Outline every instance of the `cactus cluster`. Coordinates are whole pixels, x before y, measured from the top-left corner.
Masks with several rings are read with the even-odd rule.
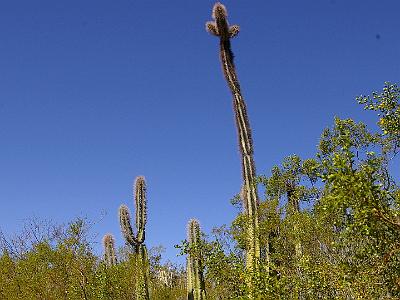
[[[103,238],[104,256],[104,260],[107,266],[109,267],[113,266],[117,264],[117,260],[116,255],[114,237],[111,235],[113,234],[106,234]]]
[[[259,267],[260,252],[258,210],[259,201],[256,183],[256,173],[253,155],[253,148],[252,135],[245,102],[243,98],[233,59],[234,59],[230,39],[238,35],[240,26],[236,25],[229,26],[226,8],[219,2],[214,5],[212,16],[214,21],[206,23],[206,29],[212,34],[220,38],[220,57],[225,78],[233,96],[233,105],[241,159],[243,184],[242,193],[244,212],[248,220],[246,228],[246,268],[252,272]],[[148,285],[149,271],[149,262],[145,244],[146,206],[146,185],[144,177],[140,176],[135,179],[134,190],[134,196],[136,209],[135,213],[136,218],[135,222],[136,232],[132,228],[129,210],[126,205],[121,205],[119,209],[119,215],[121,230],[126,241],[134,250],[136,257],[135,261],[138,272],[136,280],[136,299],[149,299]],[[187,289],[188,299],[203,300],[206,296],[203,272],[204,265],[201,248],[200,227],[197,220],[193,219],[188,222],[188,235],[189,251],[187,261]],[[116,261],[113,238],[110,234],[104,238],[105,258],[107,265],[114,265]],[[265,257],[268,261],[268,252]]]
[[[205,284],[204,280],[203,271],[204,266],[201,248],[200,226],[198,221],[192,218],[188,223],[187,234],[187,238],[189,245],[189,254],[187,258],[187,264],[186,268],[187,278],[187,288],[188,300],[202,300],[206,299]]]
[[[147,249],[144,243],[145,239],[145,227],[147,219],[147,215],[146,208],[147,204],[146,193],[146,183],[143,176],[139,176],[135,179],[134,188],[134,196],[136,211],[136,219],[135,221],[136,233],[132,230],[130,214],[128,207],[124,204],[119,207],[119,214],[120,224],[122,233],[126,241],[133,249],[135,253],[135,266],[137,271],[135,291],[137,300],[141,299],[148,300],[149,296],[148,282],[149,276],[149,266]]]
[[[214,5],[212,16],[214,21],[205,23],[207,31],[220,38],[220,57],[225,78],[233,96],[233,102],[239,145],[241,156],[243,185],[242,191],[245,212],[248,220],[247,230],[246,261],[246,266],[249,270],[253,270],[257,268],[260,257],[260,248],[258,224],[258,209],[259,201],[256,183],[256,173],[253,155],[253,150],[252,135],[245,102],[242,96],[239,81],[237,76],[233,59],[234,58],[231,46],[230,39],[236,36],[240,30],[238,25],[230,26],[227,19],[227,13],[226,8],[219,2]]]

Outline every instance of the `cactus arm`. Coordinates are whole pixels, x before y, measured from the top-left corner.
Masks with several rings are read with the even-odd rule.
[[[215,36],[219,36],[219,35],[216,23],[214,22],[207,22],[206,25],[206,29],[207,31]]]
[[[239,31],[240,31],[240,27],[237,25],[233,25],[229,27],[229,37],[232,38],[233,38],[238,35]]]
[[[136,237],[133,231],[130,220],[130,215],[128,207],[125,205],[121,205],[119,209],[119,213],[120,225],[122,233],[125,239],[131,246],[136,248],[140,243],[140,242]]]

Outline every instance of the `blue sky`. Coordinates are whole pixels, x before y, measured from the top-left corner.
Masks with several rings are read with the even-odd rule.
[[[145,175],[148,186],[148,210],[147,243],[149,247],[161,244],[167,248],[166,257],[175,260],[176,250],[173,246],[185,238],[186,224],[189,218],[197,217],[206,233],[214,226],[230,223],[236,212],[228,200],[240,189],[240,164],[230,94],[222,75],[218,54],[218,40],[204,31],[204,22],[211,20],[212,1],[14,1],[0,2],[0,227],[7,235],[17,232],[27,217],[37,217],[66,223],[78,216],[87,216],[94,224],[92,229],[100,241],[104,233],[113,232],[119,245],[123,244],[116,211],[121,203],[127,203],[133,210],[132,183],[136,175]],[[399,82],[400,74],[399,1],[360,1],[342,0],[292,1],[233,1],[225,1],[231,23],[241,25],[241,32],[233,42],[237,68],[253,129],[258,174],[267,174],[273,165],[281,163],[283,157],[296,153],[304,157],[313,156],[323,127],[331,126],[334,116],[355,118],[373,125],[376,121],[374,113],[364,112],[354,99],[357,95],[381,89],[384,81]]]

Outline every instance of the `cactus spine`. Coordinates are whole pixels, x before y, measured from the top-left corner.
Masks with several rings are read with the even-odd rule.
[[[113,236],[111,234],[107,234],[103,237],[104,255],[104,260],[107,266],[110,267],[116,265],[117,263],[116,253],[115,248],[115,244]]]
[[[119,209],[119,215],[121,230],[127,243],[131,245],[135,252],[135,260],[137,272],[135,289],[136,291],[136,299],[145,300],[149,300],[148,282],[149,274],[149,267],[147,249],[144,243],[145,239],[145,227],[147,219],[146,206],[147,206],[146,191],[146,183],[143,176],[139,176],[135,179],[134,190],[134,196],[136,211],[136,218],[135,222],[136,228],[136,235],[134,232],[131,225],[129,209],[126,205],[121,205]]]
[[[246,260],[246,268],[249,270],[257,270],[260,256],[260,249],[258,223],[258,206],[259,202],[257,188],[255,182],[256,174],[255,165],[253,157],[253,150],[252,135],[246,108],[246,105],[241,93],[240,85],[238,80],[233,59],[233,53],[231,49],[230,39],[236,36],[240,30],[238,25],[229,26],[226,8],[219,2],[214,5],[212,16],[215,21],[206,23],[206,29],[212,34],[220,38],[220,57],[225,78],[233,96],[233,104],[235,115],[239,145],[241,156],[243,185],[242,189],[245,213],[248,220],[248,224],[246,229],[247,233]],[[266,260],[268,261],[268,252]]]
[[[189,254],[187,260],[187,288],[188,300],[202,300],[206,299],[205,284],[203,274],[203,262],[201,250],[200,230],[200,226],[198,220],[192,219],[188,223],[187,236],[189,244]]]

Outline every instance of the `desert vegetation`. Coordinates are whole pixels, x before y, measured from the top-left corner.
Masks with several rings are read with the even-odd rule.
[[[377,126],[375,130],[356,120],[335,118],[331,127],[322,130],[315,156],[303,158],[295,154],[285,158],[267,174],[257,174],[253,153],[253,140],[249,117],[236,70],[230,39],[238,35],[239,25],[229,25],[226,8],[220,3],[216,3],[212,13],[213,21],[206,23],[207,31],[218,38],[222,70],[232,95],[242,173],[241,192],[231,198],[232,205],[238,209],[236,218],[229,224],[214,228],[209,234],[201,231],[201,220],[188,220],[187,237],[183,242],[176,241],[178,251],[187,258],[185,266],[162,262],[159,248],[147,249],[145,243],[147,212],[146,182],[143,176],[136,177],[134,185],[135,220],[131,219],[128,205],[120,205],[119,220],[125,245],[116,245],[112,234],[108,233],[103,237],[104,257],[95,256],[89,235],[87,220],[77,219],[64,226],[32,220],[20,235],[12,238],[2,235],[0,241],[0,299],[194,299],[400,299],[400,190],[394,170],[398,171],[398,153],[400,149],[400,89],[397,84],[386,82],[381,90],[357,97],[353,103],[371,115],[375,114]]]

